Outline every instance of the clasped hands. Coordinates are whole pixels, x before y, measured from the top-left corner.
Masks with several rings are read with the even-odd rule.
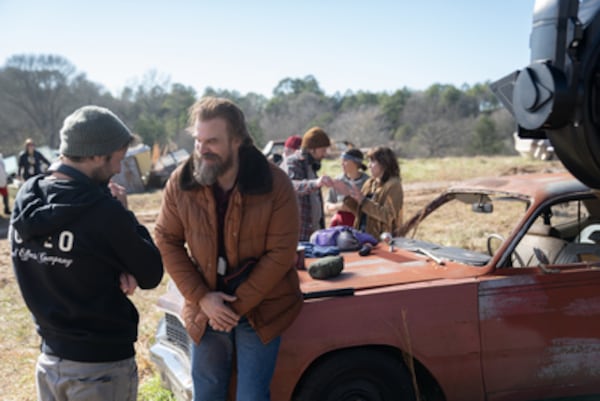
[[[209,325],[216,331],[230,332],[239,322],[240,316],[233,311],[225,302],[234,302],[237,298],[234,296],[226,294],[222,292],[215,291],[207,293],[199,302],[199,305],[202,309],[209,319]]]

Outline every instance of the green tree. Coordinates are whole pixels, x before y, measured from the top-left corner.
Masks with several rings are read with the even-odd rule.
[[[289,95],[297,95],[303,92],[310,92],[323,97],[324,93],[315,77],[311,75],[308,75],[302,79],[296,78],[297,79],[285,78],[280,81],[273,91],[273,95],[275,98],[282,97]]]
[[[471,96],[451,85],[433,84],[425,91],[425,96],[427,100],[431,105],[437,119],[442,118],[454,120],[476,116],[479,112],[477,99]]]
[[[474,130],[471,142],[469,144],[469,153],[476,155],[495,155],[501,153],[504,148],[503,138],[498,135],[494,122],[488,115],[482,115],[477,121]]]
[[[476,84],[471,87],[466,89],[466,94],[476,99],[479,107],[479,111],[489,111],[498,110],[501,106],[499,101],[495,94],[491,90],[489,81],[484,83],[480,83]]]
[[[153,70],[146,73],[135,90],[128,90],[126,93],[133,98],[127,113],[129,119],[133,121],[134,130],[142,139],[147,144],[152,144],[156,143],[163,144],[168,142],[166,122],[169,111],[165,104],[168,97],[168,91],[170,87],[169,78],[162,76],[156,71]]]
[[[163,107],[165,111],[165,119],[164,123],[165,127],[165,136],[160,138],[158,142],[162,144],[185,131],[188,125],[188,110],[194,103],[196,99],[196,93],[194,89],[177,83],[172,85],[170,92],[167,95],[163,103]]]
[[[338,111],[342,113],[355,110],[367,106],[377,106],[380,102],[380,96],[377,94],[363,91],[359,91],[355,93],[351,91],[347,91],[343,97],[339,97],[338,104],[339,104]]]
[[[204,96],[213,96],[226,98],[237,104],[244,113],[250,134],[256,146],[260,147],[264,146],[266,142],[264,132],[260,124],[260,119],[264,111],[267,101],[265,96],[254,93],[250,93],[243,95],[236,91],[218,90],[209,87],[204,91]]]
[[[405,88],[396,91],[390,95],[385,95],[381,97],[381,104],[384,117],[387,123],[387,129],[392,133],[396,132],[401,125],[404,108],[411,95],[411,90]]]
[[[327,127],[334,118],[335,111],[334,100],[311,92],[301,92],[300,94],[287,96],[274,102],[273,98],[266,107],[260,121],[260,125],[265,134],[265,139],[284,139],[291,135],[302,135],[309,128],[318,124],[327,131]]]

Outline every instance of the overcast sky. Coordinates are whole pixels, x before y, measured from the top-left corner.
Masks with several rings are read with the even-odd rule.
[[[0,0],[0,63],[4,64],[12,54],[56,54],[66,58],[91,80],[102,85],[116,95],[125,86],[139,81],[152,70],[171,81],[194,87],[200,95],[206,87],[259,93],[269,97],[280,80],[287,77],[299,79],[312,74],[328,95],[348,91],[391,92],[404,87],[416,90],[424,89],[434,83],[451,84],[458,87],[497,79],[529,63],[529,38],[534,0],[435,0],[429,1],[385,0],[224,1],[204,0],[134,1]]]

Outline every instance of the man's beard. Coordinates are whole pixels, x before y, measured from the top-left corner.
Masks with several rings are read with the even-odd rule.
[[[109,181],[113,175],[110,170],[110,165],[107,161],[104,165],[97,168],[92,171],[90,175],[90,179],[94,182],[100,185],[108,185]]]
[[[233,165],[233,160],[232,153],[230,148],[226,158],[224,161],[219,155],[212,153],[206,153],[202,155],[195,151],[193,154],[194,169],[193,176],[197,183],[204,186],[210,186],[217,182],[217,178],[229,170]],[[204,160],[211,160],[213,163],[208,163]]]

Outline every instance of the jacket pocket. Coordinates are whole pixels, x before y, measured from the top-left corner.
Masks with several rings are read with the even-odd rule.
[[[272,294],[261,302],[253,312],[255,313],[255,322],[258,327],[262,327],[267,326],[281,318],[287,312],[295,307],[298,302],[302,302],[302,296],[298,284],[297,272],[291,270],[278,285]]]

